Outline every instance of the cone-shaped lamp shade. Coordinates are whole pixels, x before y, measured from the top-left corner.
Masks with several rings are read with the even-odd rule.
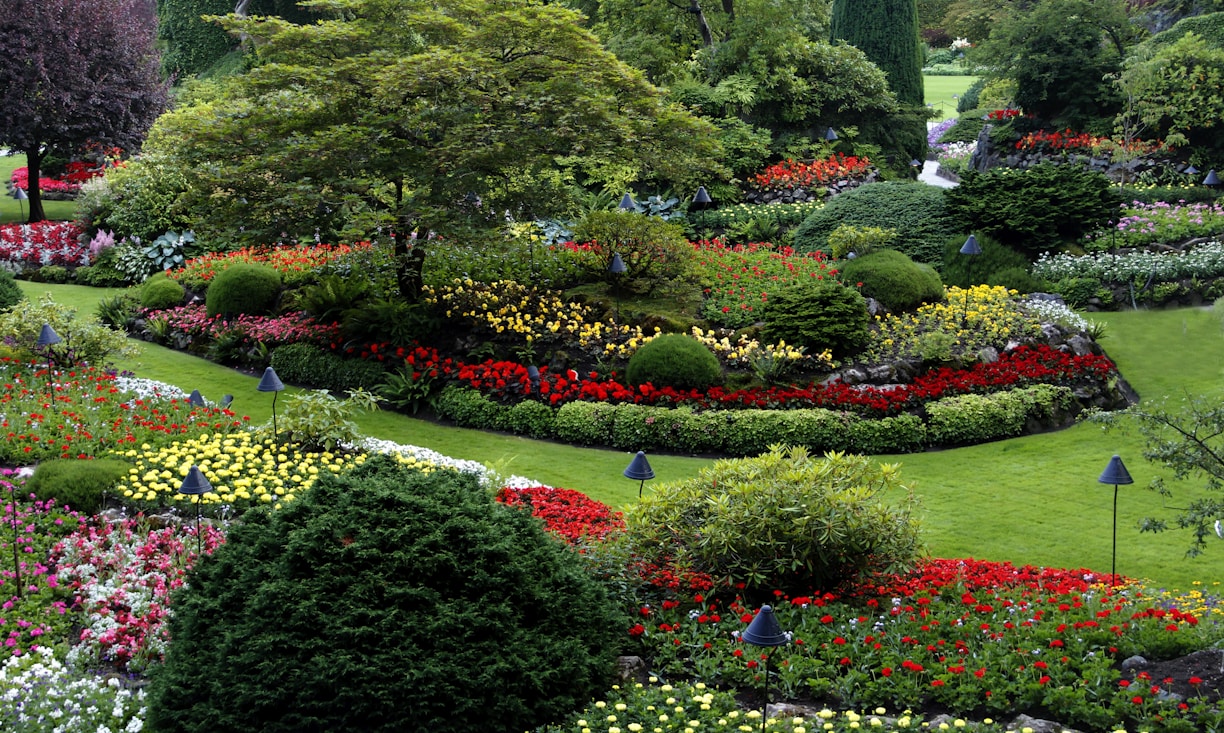
[[[743,642],[757,646],[768,647],[776,647],[788,644],[788,638],[783,632],[770,605],[763,605],[747,629],[740,634],[740,638]]]
[[[190,393],[188,401],[190,405],[198,407],[203,407],[205,403],[201,393],[200,393],[198,389]]]
[[[620,254],[618,253],[614,253],[612,260],[608,269],[609,272],[617,275],[625,273],[627,270],[626,266]]]
[[[832,127],[828,127],[824,135],[824,140],[831,142],[838,140],[838,136]]]
[[[656,477],[643,451],[639,451],[628,466],[623,473],[624,477],[634,480],[649,480]]]
[[[1183,172],[1187,175],[1194,175],[1200,171],[1192,165],[1187,167]]]
[[[627,192],[622,198],[618,206],[619,209],[625,211],[636,211],[637,207],[630,193]]]
[[[922,166],[922,162],[915,158],[916,159],[912,159],[910,165],[915,168],[920,167]]]
[[[266,369],[256,390],[263,392],[279,392],[285,389],[284,385],[279,378],[273,368],[270,366]]]
[[[28,196],[24,189],[20,188],[15,188],[13,195],[13,198],[19,201],[24,201],[28,200]]]
[[[1111,459],[1105,470],[1098,479],[1099,483],[1115,485],[1126,485],[1135,483],[1118,455],[1114,455]]]
[[[233,398],[233,394],[224,395],[220,404],[222,408],[228,408],[232,404]]]
[[[540,380],[540,373],[538,368],[534,365],[530,365],[527,369],[528,376],[529,380],[535,382]]]
[[[1208,173],[1202,184],[1208,187],[1217,187],[1221,185],[1221,181],[1214,169],[1208,171]]]
[[[710,206],[713,202],[713,201],[704,186],[700,186],[693,199],[692,204],[695,208],[703,209]]]
[[[197,466],[192,466],[178,491],[183,494],[196,495],[201,495],[213,490],[213,488],[207,479]]]
[[[959,249],[960,254],[973,256],[980,255],[982,251],[974,235],[970,234],[966,241],[960,250]]]
[[[63,341],[49,324],[44,324],[37,341],[38,347],[46,347]]]

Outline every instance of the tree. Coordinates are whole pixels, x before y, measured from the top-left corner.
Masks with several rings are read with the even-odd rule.
[[[1135,32],[1128,20],[1122,0],[1041,0],[1028,9],[1019,8],[998,20],[987,39],[978,46],[975,58],[990,69],[988,77],[1014,80],[1016,84],[1015,102],[1026,112],[1057,125],[1083,129],[1104,117],[1112,119],[1119,105],[1115,91],[1108,77],[1119,70],[1126,47]]]
[[[0,145],[25,153],[29,172],[29,206],[31,222],[44,220],[39,182],[43,157],[52,149],[76,150],[87,144],[131,150],[138,147],[148,127],[165,106],[167,90],[158,73],[158,58],[154,45],[155,20],[147,0],[9,0],[0,16],[0,48],[5,49],[0,61]]]
[[[900,116],[889,125],[872,130],[872,137],[884,144],[885,149],[899,153],[904,167],[912,160],[925,158],[927,150],[925,109],[922,71],[923,57],[919,32],[916,0],[833,0],[831,20],[831,36],[836,41],[843,41],[859,49],[886,74],[889,86],[903,109],[920,110],[925,114]]]
[[[1092,419],[1109,427],[1129,428],[1135,426],[1146,441],[1143,458],[1172,472],[1174,479],[1202,478],[1209,493],[1224,490],[1224,407],[1217,398],[1200,395],[1188,398],[1175,405],[1158,403],[1148,406],[1136,405],[1121,413],[1097,413]],[[1224,519],[1224,499],[1214,496],[1202,496],[1188,502],[1172,522],[1179,528],[1191,530],[1192,540],[1186,556],[1195,557],[1205,550],[1213,534],[1221,534],[1221,523]],[[1140,526],[1141,531],[1161,532],[1171,528],[1167,519],[1151,517],[1143,520]],[[1151,483],[1152,489],[1167,497],[1172,495],[1161,476]]]
[[[298,7],[295,0],[157,0],[158,16],[158,38],[165,48],[162,60],[163,68],[167,75],[195,75],[206,71],[239,46],[238,42],[217,25],[203,20],[203,16],[224,14],[233,12],[239,15],[269,16],[275,15],[297,23],[313,22],[315,18],[309,11]]]
[[[622,190],[635,181],[692,188],[719,175],[712,128],[662,100],[660,92],[606,51],[567,8],[523,0],[325,0],[311,5],[330,18],[304,27],[277,18],[225,19],[225,28],[250,35],[254,48],[251,71],[200,87],[188,104],[163,117],[150,136],[149,147],[187,171],[188,189],[181,202],[192,212],[196,232],[249,243],[324,236],[371,237],[381,228],[391,230],[400,267],[400,291],[407,298],[418,294],[427,241],[436,234],[456,236],[476,227],[502,224],[506,214],[527,220],[564,211],[573,182]]]

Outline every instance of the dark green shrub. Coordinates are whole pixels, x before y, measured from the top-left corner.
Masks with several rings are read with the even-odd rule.
[[[97,514],[103,507],[103,497],[105,493],[115,488],[121,479],[127,475],[132,465],[117,459],[99,459],[90,460],[54,459],[41,461],[26,483],[26,489],[40,500],[45,501],[54,499],[57,504],[65,504],[77,511],[87,515]]]
[[[985,284],[993,286],[1001,286],[1023,294],[1044,291],[1046,287],[1045,283],[1032,275],[1026,267],[1008,267],[992,273],[986,280]]]
[[[946,192],[947,211],[957,224],[957,229],[991,237],[1034,258],[1040,253],[1083,238],[1087,234],[1105,226],[1118,215],[1119,198],[1116,190],[1104,175],[1075,165],[1058,165],[1046,162],[1023,170],[997,167],[985,172],[968,171],[959,185]]]
[[[808,217],[795,231],[794,246],[798,252],[829,251],[828,236],[840,226],[877,227],[896,229],[899,238],[891,246],[919,262],[934,264],[939,263],[944,241],[956,231],[945,212],[944,193],[940,188],[920,183],[890,181],[867,184],[831,198],[822,209]]]
[[[959,98],[957,104],[957,113],[963,115],[977,108],[982,91],[985,87],[986,81],[984,77],[978,77],[966,90]]]
[[[879,419],[870,419],[856,418],[848,424],[848,433],[845,439],[851,451],[868,454],[901,453],[919,451],[926,445],[927,437],[926,426],[916,414],[902,414],[896,416]]]
[[[1102,283],[1094,278],[1088,277],[1070,277],[1058,281],[1052,285],[1053,292],[1061,296],[1067,304],[1073,308],[1082,308],[1086,306],[1091,298],[1096,297],[1097,292],[1101,289]]]
[[[375,457],[347,474],[323,476],[308,492],[279,511],[254,510],[232,527],[226,543],[193,569],[184,592],[176,598],[171,647],[150,685],[148,723],[157,731],[405,731],[425,726],[440,733],[531,730],[579,708],[606,686],[623,621],[603,589],[585,572],[581,558],[548,534],[530,513],[496,504],[474,476],[443,469],[425,473],[399,466],[389,457]]]
[[[358,359],[346,359],[336,354],[324,351],[314,345],[298,343],[285,345],[274,349],[271,354],[270,363],[282,380],[289,383],[337,392],[346,392],[358,389],[370,391],[382,384],[386,374],[385,368],[381,363]]]
[[[345,312],[359,306],[369,297],[373,290],[372,281],[360,276],[349,276],[330,274],[322,277],[318,283],[303,286],[298,293],[296,303],[297,307],[313,316],[319,323],[335,323],[341,320]]]
[[[962,255],[959,251],[964,245],[968,235],[960,235],[949,238],[945,244],[941,272],[945,285],[966,288],[987,282],[997,272],[1017,268],[1027,271],[1031,265],[1024,254],[985,235],[974,235],[983,253],[974,256]]]
[[[681,226],[654,216],[617,210],[591,212],[575,225],[572,236],[575,242],[594,242],[599,244],[601,256],[590,260],[591,269],[587,272],[587,280],[611,280],[618,277],[631,287],[638,286],[642,290],[648,290],[661,283],[686,277],[696,257],[694,250],[685,237]],[[620,254],[627,269],[623,275],[615,276],[608,271],[614,254]]]
[[[545,403],[533,400],[528,400],[518,403],[506,409],[500,419],[505,425],[505,429],[509,432],[538,439],[551,438],[555,432],[556,410]]]
[[[764,325],[762,329],[762,338],[770,343],[784,340],[789,344],[805,347],[812,353],[830,349],[837,360],[858,352],[868,344],[870,319],[864,297],[856,290],[834,281],[821,281],[804,282],[781,289],[771,295],[763,310]]]
[[[943,284],[938,274],[928,266],[916,263],[904,254],[895,250],[878,250],[839,264],[842,281],[846,283],[862,283],[860,291],[864,296],[874,298],[891,311],[910,311],[923,303],[941,301],[944,296]]]
[[[258,264],[238,263],[230,266],[218,274],[210,285],[206,297],[206,313],[211,317],[219,314],[227,318],[239,315],[267,315],[273,311],[281,286],[281,276],[274,268]]]
[[[1036,419],[1045,422],[1069,408],[1073,399],[1071,388],[1064,386],[1043,384],[988,395],[968,394],[944,398],[927,404],[929,438],[932,445],[947,446],[976,444],[1024,434],[1027,420]]]
[[[128,290],[111,297],[101,299],[95,311],[98,321],[112,329],[126,332],[132,329],[139,315],[140,309],[139,294],[133,290]]]
[[[164,273],[157,273],[144,282],[140,290],[140,303],[142,308],[153,310],[160,310],[175,307],[181,304],[185,296],[185,289],[177,282],[168,278]]]
[[[612,444],[612,433],[615,411],[613,405],[594,402],[570,402],[558,409],[555,421],[556,439],[566,443],[582,445],[608,446]]]
[[[972,109],[961,114],[953,125],[947,129],[937,142],[945,144],[959,142],[976,142],[982,130],[987,123],[986,117],[989,111],[984,109]]]
[[[31,274],[30,280],[36,282],[56,284],[61,284],[69,282],[73,279],[73,275],[67,268],[57,265],[47,265],[39,268]]]
[[[501,407],[473,389],[460,387],[452,385],[444,388],[433,402],[433,407],[438,417],[451,420],[458,426],[479,429],[491,429]]]
[[[6,310],[25,299],[24,291],[17,284],[13,275],[9,270],[0,268],[0,310]]]
[[[94,287],[120,287],[130,284],[130,280],[114,266],[120,253],[117,247],[109,247],[102,250],[89,266],[78,267],[73,273],[77,283]]]
[[[667,387],[703,390],[723,382],[723,373],[717,358],[707,347],[689,336],[681,334],[664,334],[645,344],[631,357],[626,370],[627,381],[632,385],[651,384],[658,388]]]
[[[344,311],[341,321],[341,332],[346,340],[362,343],[388,343],[397,347],[411,347],[418,341],[427,341],[440,325],[437,316],[429,305],[422,303],[415,303],[397,297],[376,299]]]
[[[805,448],[774,448],[757,458],[721,460],[695,478],[665,485],[626,512],[628,541],[643,557],[661,559],[666,556],[722,579],[745,583],[750,590],[832,589],[876,569],[907,567],[918,555],[920,548],[915,497],[896,472],[859,455],[831,454],[825,458],[813,458]]]

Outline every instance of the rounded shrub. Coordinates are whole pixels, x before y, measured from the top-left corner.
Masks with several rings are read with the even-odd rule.
[[[6,269],[0,268],[0,310],[7,310],[26,298],[24,291],[18,286],[12,273]]]
[[[209,287],[206,297],[206,313],[211,317],[219,314],[228,317],[240,315],[265,315],[270,313],[275,305],[281,286],[281,276],[275,269],[263,265],[239,263],[230,266],[217,275]]]
[[[309,491],[282,510],[255,509],[232,527],[226,543],[190,572],[186,590],[176,597],[170,648],[149,687],[149,727],[158,731],[262,731],[266,733],[338,730],[393,732],[426,728],[437,733],[531,730],[579,708],[606,687],[622,619],[601,587],[585,571],[581,557],[549,535],[528,512],[496,504],[474,476],[443,469],[424,473],[379,456],[345,474],[323,476]]]
[[[174,307],[181,304],[185,295],[185,289],[178,283],[168,278],[163,271],[151,277],[141,286],[140,295],[141,308],[153,310],[160,310]]]
[[[643,345],[630,359],[626,372],[629,383],[635,385],[650,383],[656,387],[668,387],[704,390],[723,382],[723,372],[717,359],[707,347],[689,336],[681,334],[664,334]]]
[[[798,591],[829,590],[874,570],[900,570],[916,559],[921,548],[915,498],[910,488],[902,483],[897,469],[862,456],[833,453],[824,458],[812,457],[804,447],[775,447],[755,458],[722,460],[701,471],[698,477],[663,486],[625,512],[628,540],[635,552],[649,559],[675,558],[676,562],[757,591],[777,589]]]
[[[864,297],[856,290],[835,281],[806,281],[771,294],[763,310],[764,324],[761,331],[762,339],[771,342],[785,340],[788,344],[805,347],[810,353],[831,349],[834,358],[841,359],[861,351],[868,344],[870,318]]]
[[[861,290],[863,295],[875,299],[891,311],[904,311],[916,308],[923,303],[941,301],[944,296],[943,284],[938,274],[930,266],[917,263],[901,252],[894,250],[878,250],[852,260],[848,260],[840,265],[841,279],[847,283],[862,283]]]
[[[890,181],[867,184],[833,197],[819,210],[806,219],[795,231],[794,246],[798,252],[830,251],[829,236],[840,226],[895,228],[899,236],[891,246],[919,262],[934,264],[940,262],[944,241],[956,231],[945,211],[943,190],[921,183]]]
[[[53,500],[58,504],[66,504],[72,509],[87,515],[97,514],[103,507],[105,494],[116,487],[120,480],[127,476],[131,465],[121,460],[109,459],[78,460],[74,459],[52,459],[40,461],[33,475],[26,481],[26,489],[42,501]]]

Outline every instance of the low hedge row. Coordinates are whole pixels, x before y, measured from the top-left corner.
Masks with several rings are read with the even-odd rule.
[[[535,400],[508,405],[494,402],[473,389],[447,386],[434,401],[435,414],[462,427],[494,430],[588,446],[604,446],[626,451],[659,450],[682,453],[745,456],[762,454],[773,444],[803,445],[816,452],[843,451],[866,454],[905,453],[933,447],[978,443],[1010,437],[1062,422],[1075,407],[1071,389],[1065,386],[1038,385],[990,395],[959,395],[927,404],[924,416],[911,414],[875,419],[827,409],[695,411],[685,406],[675,408],[593,402],[570,402],[556,409]]]

